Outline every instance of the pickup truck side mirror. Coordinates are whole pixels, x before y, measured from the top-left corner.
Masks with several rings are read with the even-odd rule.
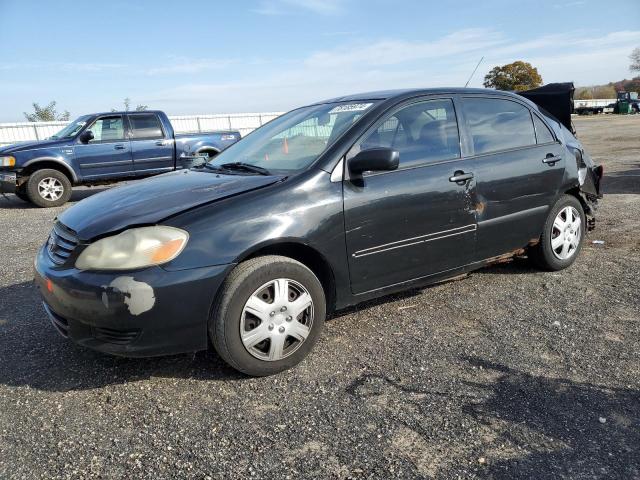
[[[86,144],[90,141],[94,139],[94,135],[92,131],[90,130],[86,130],[81,134],[79,138],[82,143]]]
[[[359,174],[365,171],[390,171],[398,168],[400,155],[398,151],[390,148],[370,148],[359,152],[358,154],[349,160],[348,165],[349,171],[355,174]]]

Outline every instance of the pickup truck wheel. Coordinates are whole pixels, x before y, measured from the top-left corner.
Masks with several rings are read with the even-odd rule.
[[[557,271],[569,267],[576,259],[583,245],[586,229],[586,218],[581,204],[577,198],[569,195],[563,195],[549,212],[539,244],[531,248],[529,252],[529,258],[539,267],[546,270]]]
[[[293,367],[306,357],[316,342],[323,328],[326,312],[325,295],[321,284],[313,272],[301,263],[287,257],[270,255],[254,258],[241,263],[229,274],[215,303],[209,323],[209,333],[216,351],[230,365],[241,372],[254,376],[271,375]]]
[[[57,170],[51,169],[44,169],[36,171],[30,175],[26,185],[26,193],[30,201],[34,204],[40,207],[54,207],[62,205],[68,201],[72,193],[72,187],[71,183],[65,174]]]

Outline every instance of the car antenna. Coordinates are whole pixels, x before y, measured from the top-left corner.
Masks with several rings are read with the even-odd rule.
[[[484,56],[482,56],[471,74],[471,75],[465,84],[464,88],[468,88],[467,87],[474,75],[484,58]]]

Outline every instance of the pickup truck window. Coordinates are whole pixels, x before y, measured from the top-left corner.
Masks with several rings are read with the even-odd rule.
[[[225,150],[208,163],[211,167],[215,167],[235,162],[239,162],[263,168],[270,172],[285,173],[302,170],[310,165],[338,138],[367,111],[375,105],[375,101],[360,101],[362,102],[332,103],[309,106],[289,112],[259,128],[243,139]]]
[[[124,140],[124,125],[122,116],[110,116],[100,118],[93,123],[88,129],[93,133],[94,137],[89,143],[116,141]]]
[[[90,117],[90,115],[86,115],[78,118],[66,126],[61,130],[54,135],[49,138],[53,139],[69,138],[74,136],[83,128],[87,121]]]
[[[161,124],[156,114],[135,114],[129,116],[131,131],[131,138],[139,140],[144,139],[162,139],[164,136]]]

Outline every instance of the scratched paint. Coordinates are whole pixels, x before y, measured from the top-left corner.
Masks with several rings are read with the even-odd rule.
[[[124,295],[124,302],[129,311],[132,315],[139,315],[151,309],[155,303],[155,296],[153,288],[149,285],[143,282],[136,281],[133,277],[127,276],[116,277],[108,286],[120,292]],[[105,291],[102,297],[103,302],[107,308],[109,307],[108,298]]]

